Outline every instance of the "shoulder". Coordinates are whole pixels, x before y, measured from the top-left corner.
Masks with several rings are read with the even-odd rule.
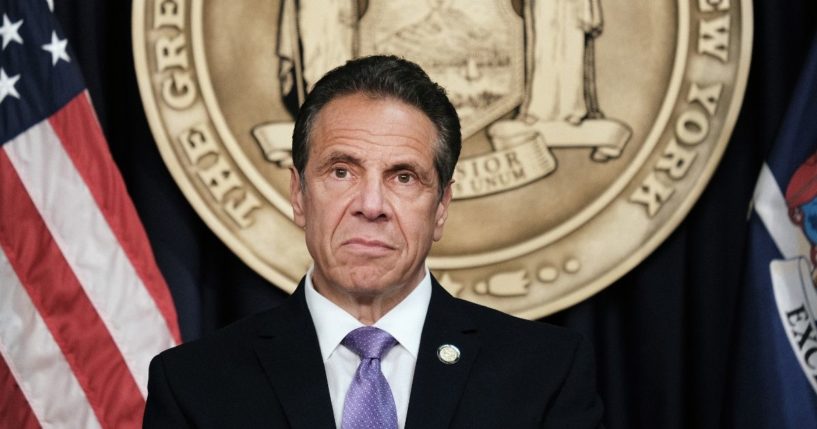
[[[179,361],[199,361],[205,364],[210,363],[215,364],[224,360],[236,359],[251,352],[257,339],[264,337],[272,337],[295,330],[306,332],[306,329],[312,327],[311,321],[304,297],[303,291],[300,287],[292,295],[277,306],[254,314],[210,333],[201,338],[181,344],[160,354],[156,357],[170,362]]]
[[[275,399],[274,386],[269,381],[269,368],[274,366],[275,356],[286,356],[293,342],[279,342],[277,337],[298,338],[304,336],[305,329],[296,323],[306,318],[290,318],[286,307],[281,307],[256,314],[212,333],[200,339],[188,342],[160,353],[150,363],[145,421],[155,422],[153,426],[146,424],[145,427],[256,427],[256,422],[266,419],[277,421],[283,419],[282,411]],[[279,346],[270,352],[270,343],[275,343]]]
[[[528,377],[563,378],[578,367],[585,367],[582,371],[592,370],[593,362],[592,346],[578,333],[570,329],[543,322],[523,319],[483,306],[462,300],[456,299],[451,303],[460,308],[460,312],[470,319],[481,345],[481,353],[486,361],[496,368],[508,367],[511,371],[523,368]]]
[[[595,367],[591,345],[579,334],[569,329],[542,322],[521,319],[483,306],[457,299],[446,302],[447,307],[459,317],[468,318],[467,326],[471,327],[473,336],[479,347],[470,375],[470,382],[480,387],[480,394],[473,400],[473,404],[483,404],[487,401],[486,392],[506,403],[530,403],[532,408],[519,408],[516,413],[530,413],[529,418],[543,423],[545,427],[598,427],[604,409],[595,388]]]
[[[187,368],[191,370],[210,369],[243,359],[247,354],[252,352],[253,340],[258,337],[263,328],[275,314],[275,308],[255,314],[208,334],[201,338],[180,344],[161,353],[155,357],[153,361],[161,361],[164,366]]]
[[[535,344],[546,344],[550,347],[557,346],[577,346],[583,339],[578,333],[566,328],[539,321],[533,321],[516,317],[491,308],[460,299],[455,298],[455,303],[473,322],[478,329],[481,337],[486,337],[498,342],[512,343],[527,342]]]
[[[434,278],[434,287],[426,323],[431,323],[430,329],[456,329],[464,332],[470,330],[478,337],[484,351],[498,359],[539,361],[540,365],[546,362],[556,367],[567,369],[577,353],[590,351],[589,347],[579,334],[569,329],[543,322],[523,319],[475,303],[451,296]]]

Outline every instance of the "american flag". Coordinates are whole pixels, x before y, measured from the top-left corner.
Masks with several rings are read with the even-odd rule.
[[[54,5],[44,0],[0,0],[0,428],[64,427],[69,428],[128,428],[141,426],[149,362],[153,355],[181,341],[174,306],[166,285],[154,261],[150,245],[120,175],[112,159],[69,45],[51,11]]]

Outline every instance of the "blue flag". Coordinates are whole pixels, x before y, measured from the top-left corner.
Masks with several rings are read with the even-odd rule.
[[[817,428],[817,287],[817,148],[817,39],[815,39],[797,86],[779,136],[762,170],[756,186],[750,222],[746,271],[737,323],[732,402],[724,412],[730,427],[775,428]]]

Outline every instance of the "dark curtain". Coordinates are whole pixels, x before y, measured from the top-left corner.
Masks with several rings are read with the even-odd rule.
[[[812,0],[755,0],[753,59],[743,109],[723,160],[708,187],[683,223],[656,251],[630,273],[589,300],[545,319],[551,323],[568,326],[584,334],[596,347],[599,390],[606,405],[607,428],[697,428],[722,427],[725,398],[729,390],[729,367],[735,360],[752,358],[732,354],[733,339],[741,327],[735,320],[741,292],[747,212],[759,168],[776,135],[817,26],[817,4]],[[56,0],[55,10],[70,41],[75,59],[81,67],[112,152],[151,240],[156,257],[174,296],[184,339],[194,339],[239,318],[279,303],[286,295],[251,271],[216,238],[189,206],[162,163],[145,118],[138,93],[131,50],[130,2],[95,0]]]

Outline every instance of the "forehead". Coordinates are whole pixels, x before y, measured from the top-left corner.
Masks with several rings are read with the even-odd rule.
[[[404,152],[433,157],[437,136],[435,126],[425,113],[415,107],[396,99],[387,97],[375,97],[365,94],[358,93],[339,97],[327,103],[317,116],[310,138],[310,152],[319,155],[328,149],[338,149],[342,147],[356,148],[368,151],[381,151],[386,150],[397,153]]]

